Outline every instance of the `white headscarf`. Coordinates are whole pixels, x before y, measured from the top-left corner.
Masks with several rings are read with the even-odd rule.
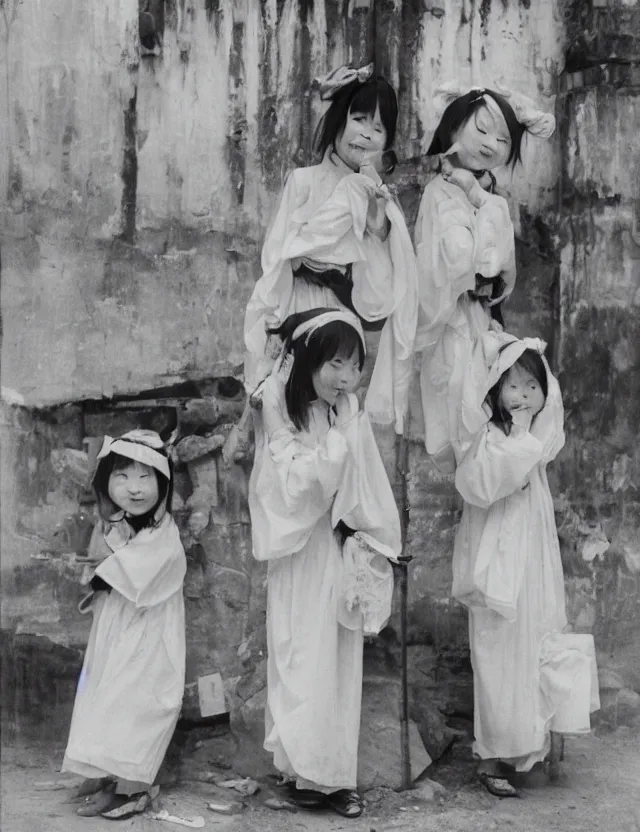
[[[100,465],[101,460],[105,459],[108,455],[114,453],[153,468],[163,475],[170,483],[171,473],[168,458],[160,452],[165,446],[159,434],[152,430],[135,429],[124,434],[120,437],[115,439],[107,435],[104,437],[103,444],[97,456],[97,464],[91,481],[95,481]],[[106,519],[114,522],[124,517],[124,513],[117,507],[107,495],[98,493],[98,506],[102,515]],[[154,520],[157,524],[167,511],[167,502],[166,497],[158,507],[154,516]]]
[[[534,350],[540,355],[546,372],[547,384],[547,395],[544,406],[534,419],[530,431],[543,445],[543,461],[552,460],[564,445],[565,437],[563,428],[564,412],[561,393],[557,380],[553,375],[544,354],[546,343],[538,338],[526,338],[520,339],[507,333],[486,332],[482,337],[483,345],[488,367],[488,371],[484,386],[484,391],[480,391],[484,397],[506,371],[517,362],[521,355],[528,349]]]

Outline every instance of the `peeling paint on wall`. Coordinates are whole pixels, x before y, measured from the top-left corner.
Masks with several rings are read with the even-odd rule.
[[[216,431],[238,415],[215,404],[241,388],[243,310],[260,269],[260,249],[265,228],[288,171],[311,161],[312,137],[324,107],[311,89],[313,78],[344,62],[373,60],[398,89],[400,109],[394,184],[410,222],[414,222],[421,189],[432,174],[423,157],[436,124],[431,101],[438,84],[456,78],[470,83],[503,81],[556,110],[561,128],[552,142],[526,141],[522,165],[498,182],[509,200],[517,234],[518,284],[505,315],[517,334],[541,334],[561,378],[567,411],[568,445],[552,470],[571,622],[579,630],[594,631],[611,667],[628,684],[633,629],[640,619],[636,531],[640,522],[637,434],[640,273],[638,110],[637,41],[618,36],[638,12],[614,3],[606,14],[569,0],[447,0],[375,2],[368,0],[260,1],[70,0],[7,0],[0,19],[3,47],[0,140],[8,150],[0,160],[6,240],[3,252],[3,383],[9,392],[3,418],[3,521],[2,574],[13,594],[2,625],[26,635],[36,632],[71,650],[82,646],[87,623],[75,614],[76,577],[70,553],[81,550],[92,508],[77,469],[79,454],[107,428],[118,432],[129,418],[117,403],[143,395],[156,404],[135,409],[136,419],[163,420],[175,409],[158,403],[167,387],[180,388],[182,438],[177,510],[188,550],[189,702],[197,702],[197,677],[220,671],[232,707],[259,710],[264,682],[264,571],[252,561],[246,497],[249,462],[231,469],[221,465]],[[419,400],[413,391],[409,479],[411,572],[410,629],[412,644],[433,649],[435,660],[468,674],[465,612],[449,600],[451,551],[460,505],[451,481],[438,475],[423,455]],[[468,695],[450,689],[442,708],[468,708]],[[386,463],[394,471],[394,440],[379,435]],[[388,638],[391,645],[399,623],[393,618]]]

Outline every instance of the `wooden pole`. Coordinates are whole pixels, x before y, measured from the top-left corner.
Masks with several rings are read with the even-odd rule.
[[[408,441],[405,434],[397,438],[396,451],[397,468],[401,489],[401,512],[402,552],[399,559],[401,610],[400,632],[401,650],[401,717],[400,721],[401,729],[401,790],[410,790],[413,782],[411,767],[409,729],[408,661],[407,656],[408,598],[408,566],[412,558],[407,552],[407,538],[409,515],[408,482]]]

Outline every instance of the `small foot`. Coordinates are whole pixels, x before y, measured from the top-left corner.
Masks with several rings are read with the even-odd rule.
[[[311,810],[324,808],[327,804],[328,796],[324,793],[309,789],[300,789],[296,788],[294,782],[287,790],[287,794],[290,800],[298,807]]]
[[[479,780],[485,787],[489,793],[495,796],[503,798],[510,797],[519,797],[519,792],[509,782],[506,778],[496,774],[492,774],[488,772],[480,771],[477,776]]]
[[[85,797],[84,802],[77,810],[77,815],[84,817],[97,817],[115,805],[116,798],[114,793],[115,787],[115,783],[111,783],[94,795]]]
[[[72,803],[85,802],[85,798],[90,797],[100,792],[109,786],[113,782],[113,778],[108,777],[98,778],[85,779],[81,784],[71,791],[67,801]]]
[[[339,814],[347,818],[357,818],[362,814],[364,806],[361,799],[357,792],[352,790],[345,789],[328,794],[328,805]]]
[[[149,794],[145,792],[135,794],[130,796],[124,795],[116,795],[114,803],[109,807],[107,811],[102,811],[101,816],[109,820],[123,820],[128,819],[137,814],[141,814],[149,805],[151,801]]]

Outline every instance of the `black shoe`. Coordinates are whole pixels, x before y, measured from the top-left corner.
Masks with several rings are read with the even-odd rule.
[[[361,799],[356,790],[343,789],[332,793],[328,796],[328,805],[339,814],[347,818],[357,818],[362,814],[364,807]]]
[[[327,806],[328,799],[328,795],[321,792],[309,789],[300,789],[296,788],[295,783],[292,783],[287,791],[288,798],[296,805],[301,808],[310,809],[320,809]]]

